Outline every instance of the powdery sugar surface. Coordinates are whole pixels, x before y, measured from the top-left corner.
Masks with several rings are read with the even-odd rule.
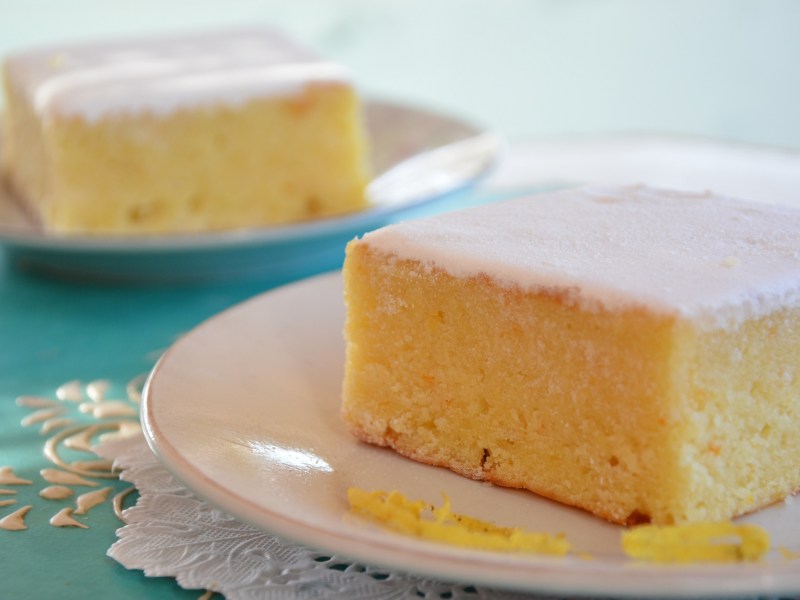
[[[268,29],[249,29],[104,43],[91,43],[30,51],[11,56],[6,63],[9,78],[25,95],[41,116],[80,116],[92,122],[106,115],[147,111],[160,115],[184,107],[218,103],[236,105],[257,97],[283,96],[295,94],[311,82],[349,82],[349,74],[344,67],[321,59],[307,49],[278,33]]]
[[[690,318],[709,326],[729,325],[782,306],[800,304],[800,211],[729,199],[709,193],[689,193],[633,186],[612,188],[588,188],[538,195],[390,226],[367,234],[363,240],[375,249],[401,258],[414,259],[459,277],[487,274],[505,286],[520,286],[525,289],[555,291],[588,308],[612,310],[637,307]]]

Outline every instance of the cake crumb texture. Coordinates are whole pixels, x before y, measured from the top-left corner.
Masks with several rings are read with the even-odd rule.
[[[690,294],[681,298],[681,306],[671,311],[668,302],[650,306],[633,291],[620,289],[600,271],[590,293],[575,280],[567,287],[536,283],[536,266],[515,281],[493,277],[491,268],[465,273],[471,254],[486,256],[480,243],[459,257],[455,268],[445,259],[423,260],[415,241],[386,245],[367,237],[350,243],[344,268],[347,348],[342,417],[361,440],[392,448],[411,459],[445,467],[470,478],[529,490],[622,524],[722,521],[777,502],[800,488],[800,307],[792,303],[744,312],[735,319],[709,320],[709,310],[695,311]],[[659,232],[635,232],[636,237],[652,236],[653,256],[639,256],[657,272],[670,254],[661,251]],[[794,290],[800,286],[800,264],[780,250],[781,290],[792,291],[787,261],[794,260]],[[758,293],[759,286],[746,279],[729,289],[732,299]],[[490,226],[479,233],[488,238],[506,235],[503,228]],[[528,225],[510,211],[507,218],[520,229]],[[603,264],[606,248],[587,248]],[[530,245],[537,245],[537,224],[531,224]],[[730,207],[724,199],[715,199],[723,216]],[[619,301],[608,302],[597,280]],[[800,227],[800,215],[781,214]],[[724,268],[711,256],[708,268]],[[574,235],[580,238],[582,224],[578,218]],[[421,228],[435,236],[428,221]],[[707,295],[698,290],[699,304]],[[403,230],[415,230],[410,221]]]
[[[345,68],[323,60],[272,30],[244,30],[107,43],[91,43],[14,54],[5,61],[3,74],[6,99],[1,171],[44,229],[59,234],[90,233],[128,234],[205,231],[288,223],[364,209],[368,169],[360,100]]]

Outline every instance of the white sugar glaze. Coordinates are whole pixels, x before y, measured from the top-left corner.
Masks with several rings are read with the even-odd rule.
[[[349,82],[349,75],[345,67],[321,59],[307,49],[278,33],[268,29],[249,29],[123,41],[79,44],[20,52],[9,57],[6,64],[10,82],[22,92],[43,118],[54,115],[77,116],[93,121],[110,114],[149,112],[163,114],[185,107],[215,104],[237,105],[254,98],[293,95],[310,83]]]
[[[615,310],[637,308],[694,319],[710,327],[730,325],[781,306],[800,304],[800,211],[724,198],[708,192],[692,193],[655,189],[640,185],[610,188],[593,187],[533,196],[388,226],[365,235],[363,239],[372,248],[399,258],[417,260],[460,278],[485,274],[503,285],[538,291],[552,291],[588,308]]]

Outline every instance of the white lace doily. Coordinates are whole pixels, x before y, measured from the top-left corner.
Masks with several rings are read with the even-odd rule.
[[[171,476],[151,452],[142,435],[104,442],[95,448],[98,455],[112,461],[121,471],[120,478],[134,484],[140,494],[137,503],[123,512],[126,524],[117,531],[118,540],[107,550],[109,555],[127,568],[143,570],[147,576],[172,576],[183,588],[213,590],[232,600],[249,600],[279,598],[289,600],[319,598],[349,600],[391,600],[403,598],[474,600],[494,600],[531,599],[530,595],[482,589],[476,586],[455,585],[356,564],[284,540],[241,522],[198,499]]]

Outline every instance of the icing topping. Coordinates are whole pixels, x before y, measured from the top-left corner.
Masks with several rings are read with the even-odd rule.
[[[90,486],[99,486],[96,482],[82,478],[82,477],[74,473],[51,468],[40,469],[40,474],[45,481],[55,484],[79,485]]]
[[[105,487],[95,491],[82,494],[76,500],[77,509],[73,513],[79,515],[87,514],[90,509],[106,501],[109,494],[113,489],[112,487]]]
[[[344,66],[322,60],[309,50],[276,32],[268,29],[253,29],[112,42],[102,42],[28,51],[11,56],[6,65],[10,82],[22,90],[39,115],[47,117],[52,115],[79,116],[92,122],[109,114],[149,111],[163,115],[182,107],[215,104],[237,105],[257,97],[294,95],[310,83],[350,81]]]
[[[363,241],[374,248],[402,259],[415,259],[461,278],[485,273],[503,285],[539,291],[551,291],[585,306],[613,310],[636,307],[705,321],[712,326],[719,326],[800,302],[800,210],[724,198],[709,192],[696,193],[672,191],[640,186],[594,187],[538,195],[392,225],[365,235]]]
[[[0,485],[28,485],[32,484],[32,481],[18,477],[10,466],[2,466],[0,469]]]
[[[65,507],[60,510],[54,515],[53,515],[49,521],[50,524],[56,527],[69,527],[88,528],[88,526],[72,517],[73,509],[69,507]]]
[[[49,500],[59,500],[64,499],[74,494],[72,489],[62,485],[52,485],[44,488],[39,491],[39,496]]]
[[[31,509],[33,505],[26,505],[0,519],[0,529],[8,530],[10,531],[23,530],[27,529],[24,519],[27,514]]]

